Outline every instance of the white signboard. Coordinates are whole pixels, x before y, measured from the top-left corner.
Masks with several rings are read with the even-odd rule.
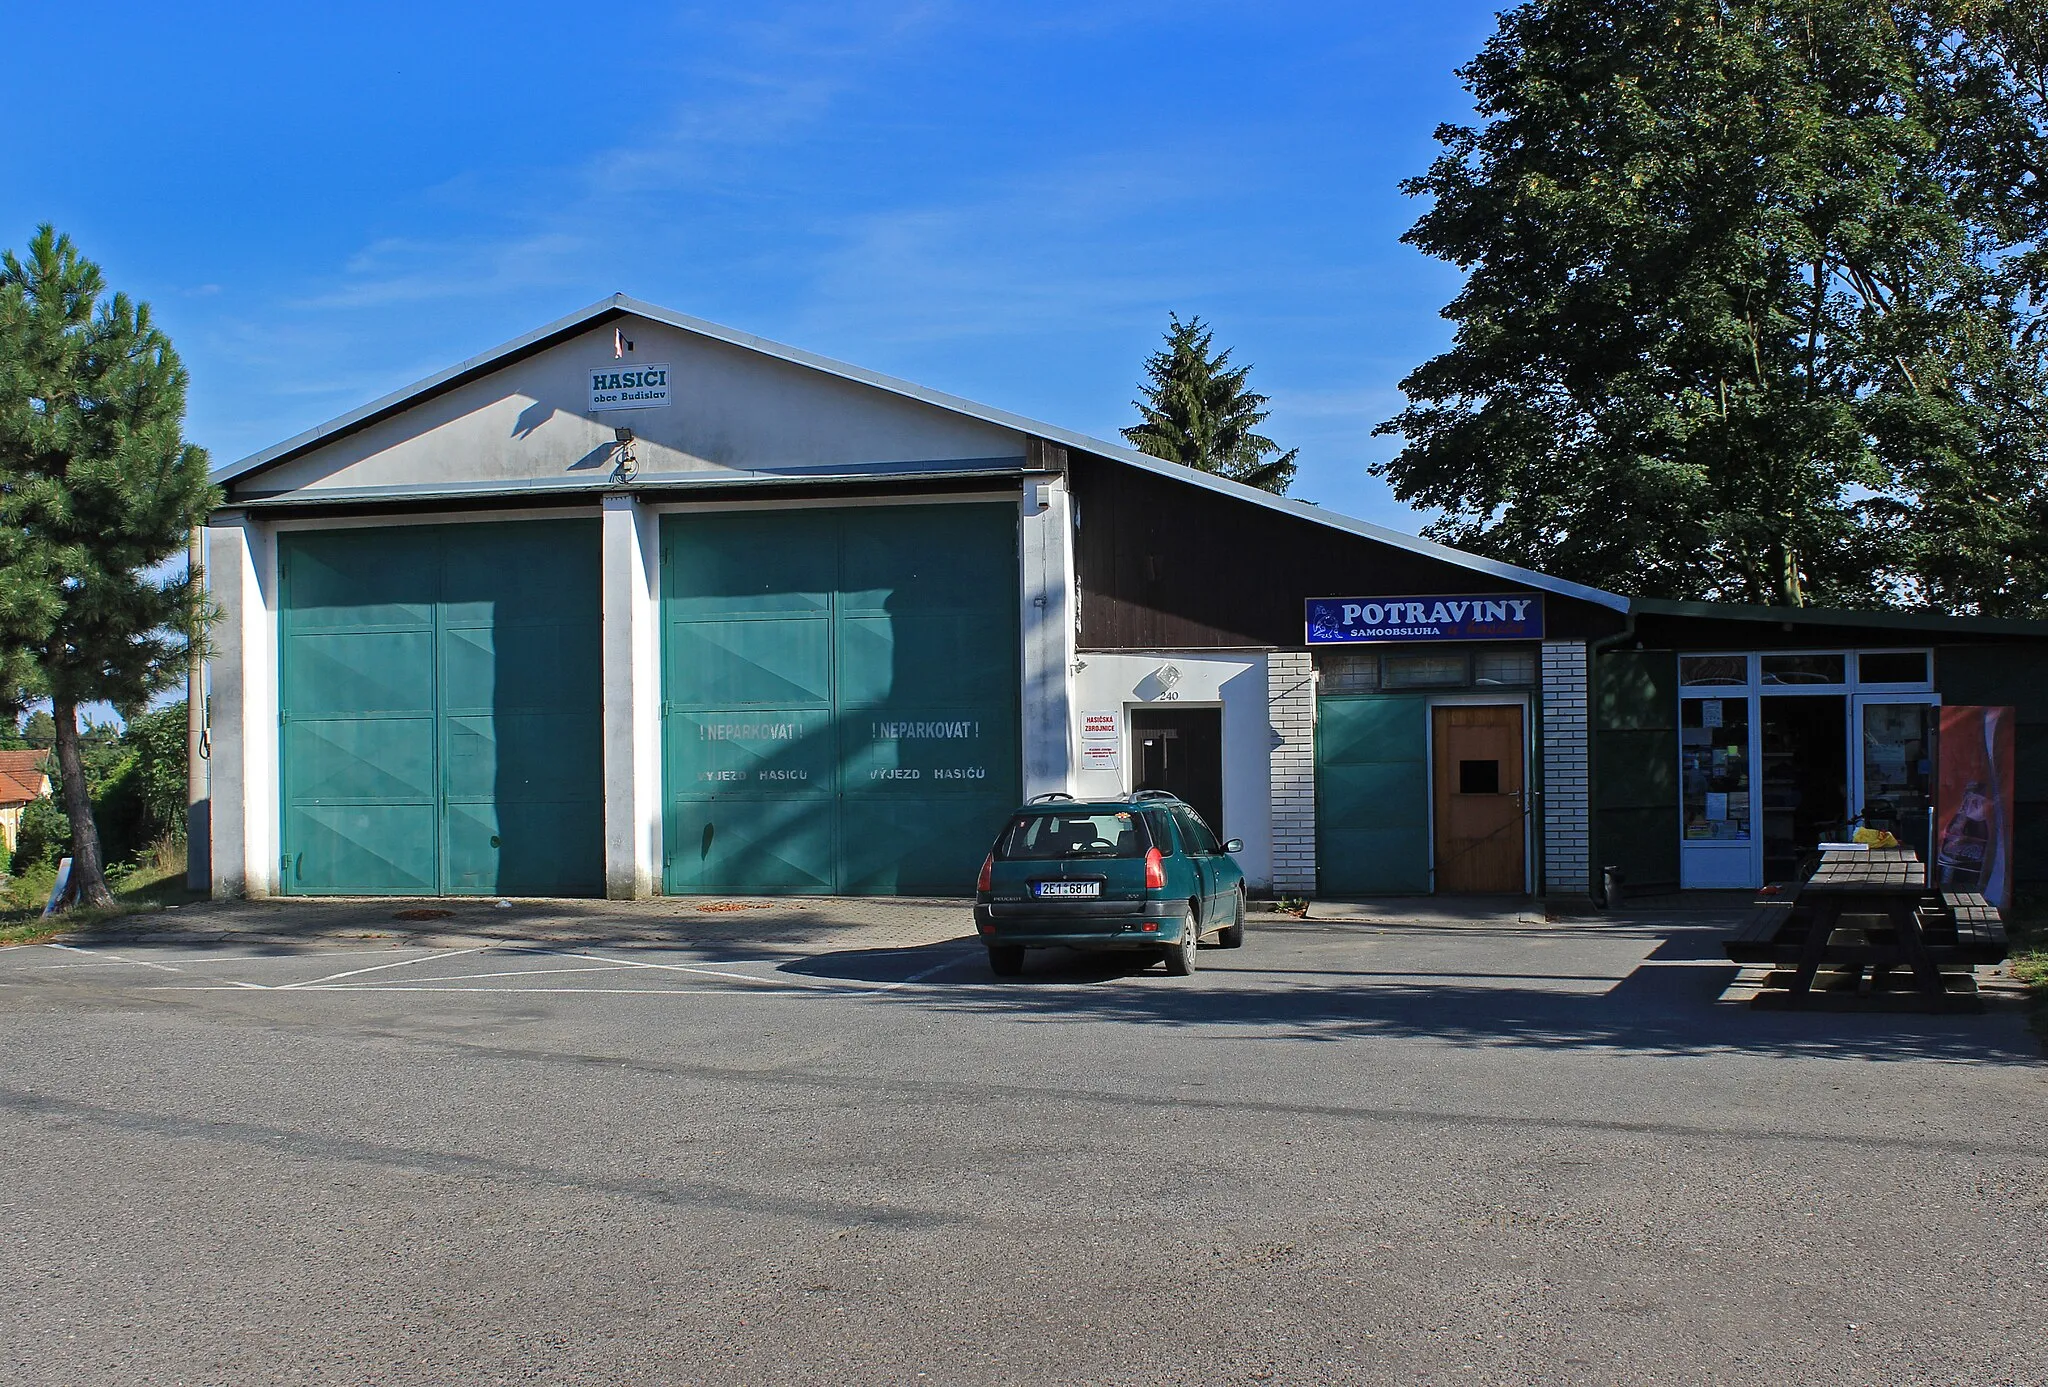
[[[1114,771],[1120,769],[1122,736],[1121,717],[1117,711],[1084,711],[1081,718],[1081,769]]]
[[[666,407],[670,404],[670,367],[665,363],[630,363],[621,361],[589,368],[590,412],[598,412]]]

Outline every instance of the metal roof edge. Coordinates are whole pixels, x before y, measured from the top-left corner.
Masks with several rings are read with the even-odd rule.
[[[507,358],[614,313],[627,313],[1062,445],[1346,533],[1529,587],[1625,613],[1630,600],[1620,595],[1473,554],[1320,507],[1281,496],[1100,439],[737,330],[618,293],[219,470],[211,478],[217,483],[229,482],[398,409],[461,378],[485,372]]]
[[[1958,615],[1922,610],[1787,607],[1638,597],[1630,600],[1630,613],[1699,619],[1767,623],[1871,627],[1923,631],[1949,631],[2048,637],[2048,620]]]

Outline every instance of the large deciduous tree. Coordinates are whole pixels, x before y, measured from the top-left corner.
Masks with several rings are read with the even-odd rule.
[[[0,254],[0,649],[28,657],[54,711],[56,756],[71,830],[76,898],[89,905],[111,905],[80,747],[79,705],[96,700],[139,711],[153,694],[183,676],[189,643],[201,639],[211,612],[198,587],[171,563],[216,501],[203,452],[182,438],[187,372],[146,306],[117,293],[108,296],[100,268],[80,257],[70,240],[43,226],[22,255]]]
[[[1141,451],[1279,494],[1286,492],[1295,474],[1298,450],[1281,451],[1277,443],[1257,431],[1269,414],[1269,397],[1248,388],[1249,366],[1229,367],[1230,351],[1213,352],[1213,333],[1198,316],[1184,323],[1171,314],[1164,348],[1147,357],[1141,400],[1132,402],[1143,422],[1121,430],[1127,442]]]
[[[1439,510],[1436,538],[1628,593],[1784,603],[1903,604],[1999,614],[2040,612],[2048,603],[2048,345],[2044,342],[2042,0],[1943,0],[1940,8],[1846,0],[1534,0],[1503,15],[1496,35],[1462,73],[1482,121],[1438,130],[1444,153],[1404,189],[1433,201],[1404,239],[1469,275],[1444,315],[1457,324],[1454,344],[1403,381],[1410,405],[1379,431],[1403,436],[1402,451],[1378,468],[1403,500]]]

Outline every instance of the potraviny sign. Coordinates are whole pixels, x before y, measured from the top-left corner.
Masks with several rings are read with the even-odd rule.
[[[665,407],[670,404],[670,366],[665,363],[614,363],[589,368],[590,399],[589,410],[594,412]]]
[[[1306,640],[1309,645],[1387,642],[1540,639],[1544,633],[1544,612],[1541,594],[1523,593],[1508,595],[1476,595],[1308,599],[1306,603]]]

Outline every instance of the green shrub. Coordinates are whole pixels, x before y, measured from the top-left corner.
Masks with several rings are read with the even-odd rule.
[[[71,829],[69,820],[52,797],[33,801],[25,807],[10,870],[16,876],[30,875],[40,868],[52,865],[69,850]]]

